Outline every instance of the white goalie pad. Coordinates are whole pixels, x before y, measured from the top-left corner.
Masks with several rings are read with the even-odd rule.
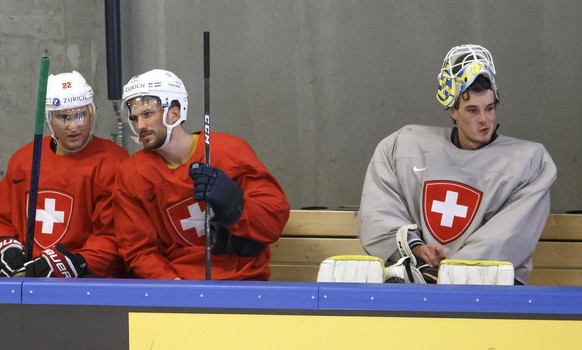
[[[437,284],[455,284],[478,285],[514,285],[514,268],[511,262],[504,261],[482,260],[461,260],[445,259],[440,264]]]
[[[317,282],[346,282],[369,283],[384,283],[384,261],[378,257],[363,255],[341,255],[327,258],[320,265],[317,278]]]

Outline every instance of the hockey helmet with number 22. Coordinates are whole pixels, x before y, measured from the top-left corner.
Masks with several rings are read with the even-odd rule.
[[[93,99],[93,90],[82,75],[76,71],[49,75],[47,82],[47,89],[45,107],[45,115],[47,124],[54,138],[56,139],[52,124],[53,112],[64,110],[75,110],[87,106],[91,114],[91,129],[94,125],[95,121],[95,105]]]

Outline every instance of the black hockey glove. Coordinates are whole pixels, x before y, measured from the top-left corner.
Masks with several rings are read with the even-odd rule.
[[[214,213],[213,220],[226,225],[232,225],[237,222],[242,214],[243,208],[243,190],[237,183],[232,180],[221,170],[198,162],[195,162],[190,165],[189,172],[189,176],[194,180],[194,199],[197,201],[206,201],[210,206]]]
[[[21,269],[26,261],[25,254],[23,251],[23,245],[17,240],[12,237],[0,237],[0,277],[12,277],[20,269]]]
[[[232,234],[224,224],[215,222],[211,224],[211,233],[214,243],[212,249],[212,253],[216,255],[231,253],[244,257],[254,257],[259,255],[265,249],[267,245],[248,238],[240,237]]]
[[[416,257],[417,261],[417,267],[424,279],[427,284],[436,284],[438,279],[438,266],[434,267],[424,262],[422,258]]]
[[[69,278],[76,278],[81,277],[87,273],[87,264],[84,258],[79,254],[75,254],[66,249],[62,244],[58,243],[56,246],[52,246],[44,250],[43,251],[41,256],[33,260],[26,263],[23,268],[25,271],[25,277],[46,277]]]

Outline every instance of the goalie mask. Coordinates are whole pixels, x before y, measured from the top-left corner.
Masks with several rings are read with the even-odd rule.
[[[452,48],[445,57],[440,73],[438,75],[438,87],[436,95],[437,100],[447,109],[454,106],[460,96],[474,81],[477,76],[484,75],[491,81],[491,85],[495,95],[496,101],[499,101],[499,95],[494,78],[495,69],[492,57],[489,51],[484,47],[477,45],[463,45]]]
[[[93,127],[95,123],[95,105],[93,99],[93,90],[82,75],[75,71],[48,76],[45,108],[45,115],[47,124],[51,132],[52,137],[56,141],[58,146],[69,153],[75,153],[82,149],[92,138]],[[89,132],[86,138],[80,146],[76,146],[72,149],[67,148],[59,141],[58,136],[55,132],[55,124],[59,123],[63,124],[71,122],[82,124],[86,122],[89,117],[90,120]]]
[[[128,120],[131,114],[130,107],[130,101],[135,98],[146,97],[155,97],[159,100],[160,106],[163,110],[163,123],[166,128],[166,138],[163,144],[158,149],[165,147],[169,142],[173,128],[179,125],[187,119],[188,99],[187,92],[182,81],[176,75],[169,71],[159,69],[155,69],[136,76],[135,76],[124,86],[122,99],[121,112],[122,116],[128,123],[132,131],[135,135],[134,140],[139,143],[139,130],[136,129],[135,122]],[[167,114],[173,101],[178,101],[180,105],[180,118],[170,125],[167,120]]]

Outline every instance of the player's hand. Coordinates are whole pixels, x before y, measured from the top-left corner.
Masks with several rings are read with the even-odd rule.
[[[232,180],[221,170],[198,162],[195,162],[190,165],[189,172],[189,176],[194,180],[194,199],[197,201],[206,201],[211,207],[214,213],[213,220],[228,225],[236,223],[242,214],[243,208],[243,190],[236,182]]]
[[[22,268],[26,260],[25,255],[23,251],[23,245],[17,240],[12,237],[0,237],[0,277],[11,277],[15,275],[20,268]]]
[[[47,277],[70,278],[75,278],[80,277],[87,273],[87,264],[84,258],[79,254],[75,254],[65,248],[62,244],[59,243],[42,251],[41,256],[33,260],[26,263],[23,268],[25,271],[25,277]]]
[[[412,253],[417,257],[421,259],[425,262],[434,267],[438,267],[441,261],[446,258],[445,254],[444,249],[441,245],[434,243],[429,244],[425,244],[416,246],[412,249]]]

